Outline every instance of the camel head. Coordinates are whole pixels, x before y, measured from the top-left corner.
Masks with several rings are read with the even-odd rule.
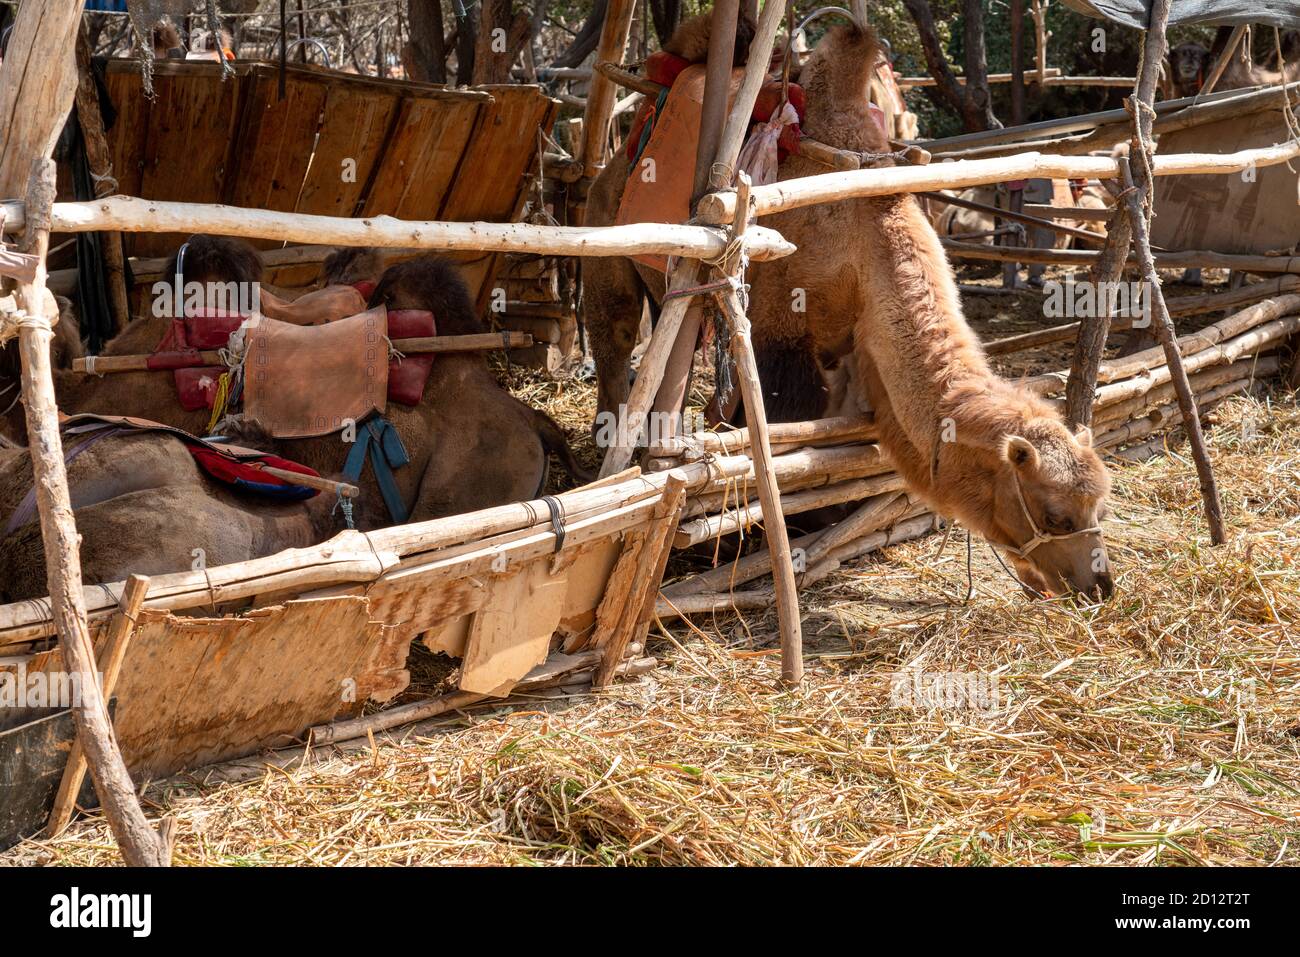
[[[803,129],[809,136],[845,149],[855,149],[865,152],[888,152],[889,146],[887,136],[872,116],[869,103],[870,82],[884,56],[883,47],[872,30],[849,24],[833,26],[819,41],[800,71],[799,82],[805,91],[807,106]]]
[[[1026,420],[1016,433],[1006,435],[995,450],[990,492],[979,530],[991,541],[1007,550],[1024,585],[1042,595],[1072,591],[1100,601],[1113,592],[1113,579],[1100,526],[1110,485],[1109,474],[1093,447],[1091,431],[1085,427],[1073,433],[1057,418],[1043,417]]]
[[[455,265],[448,260],[430,254],[392,265],[385,270],[368,302],[371,308],[381,303],[389,310],[427,310],[433,313],[439,335],[457,335],[480,334],[488,331],[484,323],[479,320],[469,290]]]
[[[238,238],[212,235],[198,234],[192,236],[169,259],[162,275],[168,279],[175,276],[179,267],[183,274],[185,282],[214,283],[234,282],[248,284],[261,282],[263,273],[263,263],[256,249],[250,244]]]
[[[326,257],[322,265],[322,277],[326,285],[354,285],[366,283],[376,284],[388,265],[388,255],[392,251],[375,247],[340,247]]]
[[[1168,54],[1169,79],[1177,95],[1182,96],[1193,95],[1198,91],[1205,78],[1205,73],[1210,63],[1210,51],[1200,43],[1186,42],[1173,47]]]
[[[713,12],[707,11],[682,21],[663,45],[665,51],[693,63],[705,63],[707,59]],[[733,66],[745,66],[750,45],[755,34],[756,23],[742,7],[738,14],[733,56]]]

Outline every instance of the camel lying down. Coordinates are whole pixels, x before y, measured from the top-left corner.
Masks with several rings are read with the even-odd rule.
[[[285,503],[248,497],[203,476],[183,444],[172,435],[128,432],[96,443],[69,462],[69,481],[82,547],[83,578],[90,583],[120,580],[133,572],[153,574],[240,561],[324,541],[344,526],[328,491],[305,502]],[[554,452],[568,472],[580,481],[589,477],[574,458],[562,430],[549,417],[514,398],[497,383],[480,354],[439,355],[417,406],[390,403],[385,416],[401,439],[411,462],[393,473],[409,521],[420,521],[536,497],[546,485],[548,453]],[[370,304],[434,312],[440,335],[484,332],[463,283],[452,265],[428,256],[383,269],[383,258],[372,251],[347,251],[328,260],[326,272],[333,280],[368,285]],[[136,416],[202,434],[208,413],[185,412],[177,403],[165,372],[136,372],[98,378],[66,374],[59,380],[62,411]],[[5,529],[31,486],[31,462],[24,448],[0,453],[0,602],[46,594],[44,555],[33,511],[13,530]],[[226,437],[303,464],[326,477],[340,478],[351,445],[339,434],[281,441],[229,418],[219,428]],[[243,242],[196,236],[187,248],[187,278],[204,282],[259,281],[260,261]],[[372,466],[365,466],[354,520],[361,530],[392,524]],[[123,354],[149,352],[163,336],[168,320],[150,317],[134,322],[105,352]]]
[[[152,575],[246,560],[288,548],[309,546],[330,537],[337,521],[330,514],[335,498],[326,492],[304,502],[281,502],[242,495],[205,477],[179,438],[164,433],[128,432],[105,437],[88,446],[68,464],[69,488],[81,541],[80,552],[83,580],[89,584],[122,580],[131,573]],[[28,493],[32,486],[31,461],[26,449],[0,458],[0,529],[6,530],[19,510],[18,526],[0,538],[0,603],[31,599],[47,594],[46,566],[40,527]],[[71,437],[65,437],[65,445],[73,448]]]

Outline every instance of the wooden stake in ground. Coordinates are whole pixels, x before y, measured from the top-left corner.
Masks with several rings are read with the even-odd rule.
[[[79,547],[67,482],[50,361],[51,324],[45,313],[45,283],[50,217],[55,191],[55,163],[47,158],[34,161],[27,196],[27,223],[24,250],[40,257],[35,281],[19,285],[19,299],[25,313],[19,320],[22,388],[50,598],[65,669],[79,684],[81,700],[73,709],[74,722],[100,801],[126,863],[133,866],[163,866],[163,847],[143,813],[117,743],[95,673],[94,653],[89,639],[80,568]]]
[[[732,333],[730,343],[751,441],[751,452],[764,518],[764,538],[771,556],[782,653],[782,678],[787,685],[796,686],[802,681],[803,673],[801,624],[793,559],[781,504],[761,386],[750,334],[750,324],[740,296],[743,279],[740,267],[743,260],[738,254],[736,264],[727,264],[735,281],[732,288],[716,296]],[[750,184],[748,176],[742,172],[738,176],[737,217],[733,232],[738,239],[742,238],[749,218]]]
[[[105,702],[111,699],[131,637],[148,590],[149,580],[147,576],[133,575],[127,580],[119,605],[119,610],[112,620],[98,656],[98,667],[103,680],[102,689]],[[56,797],[47,828],[47,835],[52,838],[58,836],[71,820],[87,769],[85,753],[79,738],[74,741]]]
[[[1213,545],[1223,544],[1227,539],[1218,489],[1208,454],[1196,404],[1179,349],[1173,324],[1167,310],[1149,243],[1148,229],[1143,210],[1145,195],[1141,189],[1134,186],[1127,158],[1121,161],[1121,174],[1125,189],[1124,200],[1128,209],[1136,251],[1141,263],[1143,278],[1149,289],[1154,332],[1164,351],[1197,471]]]

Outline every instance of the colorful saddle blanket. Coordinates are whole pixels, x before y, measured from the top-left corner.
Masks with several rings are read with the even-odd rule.
[[[319,489],[294,484],[264,471],[262,465],[319,478],[319,473],[306,466],[260,450],[202,439],[184,430],[142,418],[84,413],[60,417],[65,467],[101,440],[124,433],[147,431],[167,433],[181,441],[204,473],[215,480],[244,492],[281,501],[305,500],[319,494]],[[35,519],[37,513],[34,487],[29,489],[0,532],[1,539]]]
[[[104,415],[85,413],[61,417],[60,429],[66,436],[87,436],[65,455],[65,461],[69,461],[100,437],[128,431],[146,431],[166,433],[175,436],[184,444],[202,470],[213,479],[241,490],[280,500],[303,500],[319,494],[319,489],[297,485],[265,472],[261,467],[266,466],[319,478],[319,473],[306,466],[264,451],[198,437],[184,430],[138,417]]]

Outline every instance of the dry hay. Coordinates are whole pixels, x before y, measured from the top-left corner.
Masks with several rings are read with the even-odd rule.
[[[1102,607],[1026,600],[977,541],[970,566],[975,595],[966,603],[966,539],[957,530],[940,556],[937,537],[890,549],[886,559],[855,562],[803,596],[808,678],[799,694],[780,690],[773,613],[672,622],[649,647],[664,663],[657,673],[598,695],[562,693],[441,718],[341,753],[321,751],[295,771],[268,767],[248,783],[206,786],[174,781],[145,792],[149,812],[179,818],[179,864],[543,863],[554,864],[1239,864],[1300,863],[1300,667],[1295,622],[1300,613],[1300,407],[1294,395],[1269,400],[1233,399],[1215,411],[1211,441],[1234,541],[1218,550],[1207,547],[1192,466],[1181,450],[1119,471],[1109,537],[1119,580],[1116,597]],[[891,707],[891,679],[907,667],[997,678],[1002,707],[995,711]],[[0,857],[5,863],[113,864],[117,856],[101,819],[91,816],[53,842],[30,842]],[[565,398],[577,385],[536,385]],[[579,419],[559,416],[575,432]]]

